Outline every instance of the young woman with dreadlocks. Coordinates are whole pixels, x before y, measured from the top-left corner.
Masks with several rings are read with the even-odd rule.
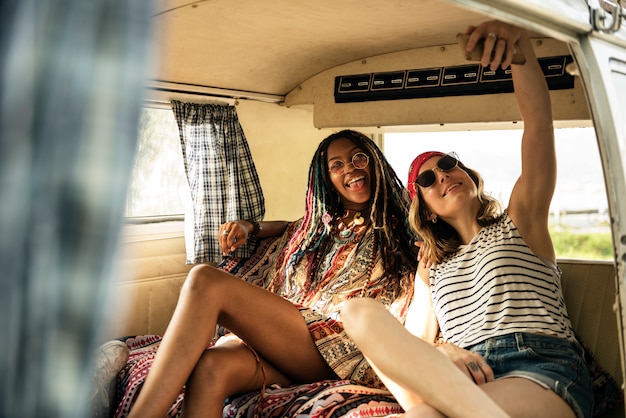
[[[221,417],[224,400],[231,395],[262,389],[265,385],[307,383],[336,378],[351,379],[369,386],[382,387],[382,383],[344,333],[338,314],[343,304],[352,297],[370,297],[380,301],[400,320],[404,320],[413,294],[414,275],[417,265],[417,248],[408,222],[409,194],[379,149],[369,138],[355,131],[345,130],[332,135],[321,142],[310,165],[304,217],[295,223],[238,221],[226,223],[220,227],[220,243],[225,254],[246,242],[252,233],[262,238],[283,233],[290,235],[265,284],[265,289],[209,265],[198,265],[191,270],[182,289],[178,303],[145,382],[130,413],[130,417],[164,417],[185,384],[183,414],[187,417],[204,416]],[[213,336],[217,324],[232,332],[210,348],[206,349]]]

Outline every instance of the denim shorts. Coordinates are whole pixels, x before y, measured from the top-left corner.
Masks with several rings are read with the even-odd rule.
[[[533,381],[544,387],[553,391],[568,403],[578,418],[587,418],[592,416],[593,406],[593,397],[590,376],[583,359],[583,349],[579,344],[548,335],[523,333],[513,333],[508,335],[493,338],[466,348],[483,356],[494,372],[496,379],[511,377],[522,377]]]

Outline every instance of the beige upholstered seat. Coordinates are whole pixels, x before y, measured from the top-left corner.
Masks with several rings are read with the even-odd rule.
[[[623,385],[622,370],[618,333],[617,316],[614,308],[616,304],[616,293],[614,264],[609,262],[571,260],[560,260],[558,264],[563,271],[562,282],[564,296],[571,322],[579,337],[593,353],[598,363],[611,374],[619,385]],[[609,412],[605,417],[624,417],[624,406],[620,405]]]

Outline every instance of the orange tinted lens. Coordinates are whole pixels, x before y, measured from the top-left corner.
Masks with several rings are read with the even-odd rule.
[[[352,163],[356,169],[362,169],[364,168],[368,165],[369,159],[369,158],[366,154],[362,153],[356,153],[352,158]]]

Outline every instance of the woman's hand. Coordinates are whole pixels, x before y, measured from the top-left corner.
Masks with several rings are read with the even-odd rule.
[[[483,357],[478,354],[461,348],[453,344],[448,343],[444,343],[437,346],[437,349],[447,356],[462,372],[479,385],[494,380],[494,373]]]
[[[502,69],[508,68],[511,64],[518,40],[522,37],[522,29],[496,20],[481,23],[478,27],[470,26],[466,29],[466,34],[471,34],[466,46],[466,51],[471,52],[480,40],[484,38],[484,49],[481,61],[482,67],[488,67],[495,71],[500,65]]]
[[[218,236],[219,242],[224,256],[233,251],[247,242],[250,233],[254,227],[249,221],[241,220],[231,222],[226,222],[220,226]]]
[[[418,264],[419,268],[429,269],[431,267],[435,264],[429,257],[425,255],[425,250],[422,250],[423,241],[417,241],[414,243],[420,250],[418,253]]]

